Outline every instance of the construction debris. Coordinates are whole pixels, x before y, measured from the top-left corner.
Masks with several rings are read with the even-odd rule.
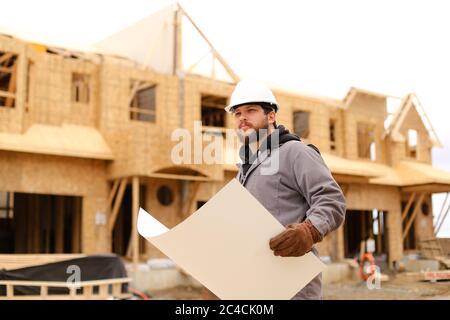
[[[444,271],[431,271],[423,272],[423,280],[428,281],[433,281],[431,282],[445,280],[450,280],[450,270],[446,270]]]

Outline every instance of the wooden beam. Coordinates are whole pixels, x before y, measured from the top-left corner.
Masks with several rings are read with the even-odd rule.
[[[108,211],[109,214],[111,211],[112,206],[114,197],[115,196],[118,189],[120,183],[120,179],[116,179],[114,182],[113,186],[109,194],[108,199],[108,203],[107,205]]]
[[[416,195],[416,192],[412,192],[410,196],[406,206],[403,211],[401,216],[402,218],[402,224],[405,219],[409,211],[414,199],[415,199]]]
[[[404,241],[411,227],[414,220],[418,213],[424,198],[425,194],[426,193],[421,193],[415,205],[413,213],[406,225],[405,230],[403,231],[403,235],[402,237]]]
[[[16,95],[12,93],[0,90],[0,97],[13,98],[15,98]]]
[[[128,107],[131,107],[131,104],[135,96],[138,91],[141,84],[140,81],[135,81],[131,90],[128,103]]]
[[[108,227],[110,234],[113,230],[114,226],[118,213],[123,197],[126,187],[127,182],[127,178],[122,178],[119,188],[117,196],[115,200],[114,206],[110,216],[109,219],[109,223]]]
[[[18,66],[17,60],[16,60],[13,65],[12,70],[12,74],[9,83],[8,92],[15,94],[17,81],[17,64]],[[11,98],[7,98],[5,104],[6,107],[13,107],[14,99],[16,98],[9,97]]]
[[[449,192],[450,190],[450,184],[432,183],[427,183],[429,184],[425,184],[410,186],[402,187],[401,190],[403,192],[419,192],[436,193],[440,193]]]
[[[365,184],[369,183],[371,177],[365,176],[348,175],[342,174],[332,174],[334,178],[337,182],[342,184],[346,183],[350,184],[352,183],[361,184]]]
[[[12,53],[6,53],[1,56],[0,57],[0,64],[1,64],[6,61],[13,57],[14,54]]]
[[[137,219],[139,208],[140,199],[139,198],[140,194],[139,185],[139,176],[133,176],[132,181],[132,228],[131,232],[132,234],[133,256],[133,263],[136,271],[137,269],[137,265],[139,261],[139,235],[137,231]]]
[[[218,52],[214,47],[212,44],[205,35],[195,23],[182,7],[178,4],[179,9],[180,9],[183,14],[190,22],[200,35],[205,41],[211,49],[213,54],[219,61],[230,76],[235,82],[239,82],[239,78],[234,72],[228,64]]]
[[[0,66],[0,72],[5,73],[12,73],[13,71],[14,70],[10,67],[4,67]]]
[[[177,10],[175,10],[174,15],[174,53],[175,53],[173,57],[173,75],[177,75],[177,71],[182,70],[183,66],[182,65],[182,12],[178,6]]]
[[[194,63],[189,67],[188,67],[186,71],[189,73],[192,72],[193,69],[202,61],[210,54],[212,54],[212,50],[209,50],[209,51]]]

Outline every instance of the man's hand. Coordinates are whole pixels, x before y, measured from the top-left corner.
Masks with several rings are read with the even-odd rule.
[[[311,250],[314,244],[322,240],[322,236],[319,231],[315,228],[309,220],[301,223],[296,223],[288,225],[285,231],[284,231],[270,240],[269,244],[271,249],[274,251],[274,255],[278,256],[287,257],[291,256],[294,257],[302,256]]]

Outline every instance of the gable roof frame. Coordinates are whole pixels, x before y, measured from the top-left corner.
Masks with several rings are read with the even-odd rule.
[[[415,94],[411,93],[404,98],[402,103],[400,107],[395,114],[393,119],[390,125],[383,134],[382,138],[384,139],[388,136],[391,136],[394,141],[404,141],[404,136],[400,133],[400,129],[406,118],[411,108],[415,108],[418,114],[421,119],[424,126],[428,133],[430,141],[431,141],[434,147],[442,147],[442,145],[419,99]]]
[[[211,71],[211,78],[216,79],[215,65],[217,61],[224,70],[224,74],[232,83],[237,83],[240,79],[230,66],[182,6],[177,1],[117,32],[94,44],[92,50],[101,54],[113,55],[127,58],[137,63],[142,69],[149,68],[159,73],[175,75],[182,75],[186,73],[192,73],[193,69],[207,56],[212,56],[213,60]],[[184,69],[183,62],[183,23],[187,23],[192,26],[195,33],[200,36],[200,41],[209,49],[207,54],[194,65]]]
[[[214,59],[218,61],[223,67],[230,77],[235,83],[239,82],[240,78],[232,69],[226,61],[216,49],[211,42],[206,36],[203,31],[199,28],[195,22],[184,9],[179,3],[176,3],[177,9],[180,14],[187,18],[187,19],[206,43],[210,49],[208,53],[195,63],[187,68],[187,72],[191,72],[196,66],[199,63],[210,54],[212,54]],[[175,54],[180,55],[182,54],[181,51],[177,52],[177,50]],[[175,59],[180,62],[181,57]],[[214,78],[214,69],[212,72]]]

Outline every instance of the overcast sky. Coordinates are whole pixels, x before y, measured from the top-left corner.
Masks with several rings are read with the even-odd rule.
[[[450,171],[450,101],[448,97],[450,86],[450,12],[448,1],[400,1],[344,1],[220,0],[187,0],[179,1],[239,76],[263,80],[279,87],[343,99],[349,87],[354,86],[400,97],[410,92],[416,92],[445,148],[433,150],[433,165]],[[24,0],[0,0],[0,7],[4,13],[0,21],[0,30],[25,33],[38,40],[43,40],[64,46],[87,46],[141,19],[173,2],[164,0],[147,1],[139,0],[82,0],[72,1],[42,0],[38,1]],[[450,236],[450,219],[449,215],[440,236]],[[434,197],[435,213],[439,211],[443,196]]]

